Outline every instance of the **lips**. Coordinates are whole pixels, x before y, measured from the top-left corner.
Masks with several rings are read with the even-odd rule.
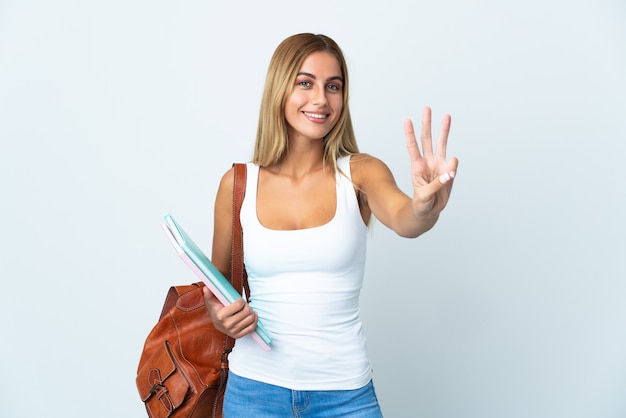
[[[328,114],[325,114],[310,112],[303,111],[302,113],[309,119],[315,122],[323,122],[328,118]]]

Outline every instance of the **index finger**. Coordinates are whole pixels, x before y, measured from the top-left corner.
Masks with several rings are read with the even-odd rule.
[[[413,124],[411,119],[406,119],[404,123],[404,127],[406,140],[406,144],[409,155],[411,161],[417,160],[421,158],[421,154],[419,149],[415,135]]]

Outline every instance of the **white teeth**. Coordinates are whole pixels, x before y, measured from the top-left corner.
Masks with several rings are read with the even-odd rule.
[[[318,114],[306,112],[303,112],[306,116],[318,119],[323,119],[327,116],[324,114]]]

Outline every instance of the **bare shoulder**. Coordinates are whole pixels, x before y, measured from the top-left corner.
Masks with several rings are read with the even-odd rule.
[[[234,167],[232,167],[224,173],[220,181],[219,188],[219,193],[223,192],[232,194],[234,186]]]
[[[373,180],[386,180],[391,176],[391,172],[386,164],[381,160],[369,154],[363,153],[351,155],[351,173],[353,182],[362,187]]]
[[[215,201],[213,238],[212,257],[211,259],[214,265],[224,274],[228,277],[230,273],[230,257],[232,234],[233,192],[234,182],[234,168],[230,168],[221,178]]]
[[[216,216],[225,215],[229,216],[232,211],[234,182],[234,168],[231,168],[224,173],[220,181],[215,201]]]

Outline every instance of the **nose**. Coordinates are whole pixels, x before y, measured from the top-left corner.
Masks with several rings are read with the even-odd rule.
[[[325,86],[316,86],[316,87],[313,91],[313,97],[312,102],[314,105],[321,106],[325,105],[327,101],[326,95],[326,91]]]

